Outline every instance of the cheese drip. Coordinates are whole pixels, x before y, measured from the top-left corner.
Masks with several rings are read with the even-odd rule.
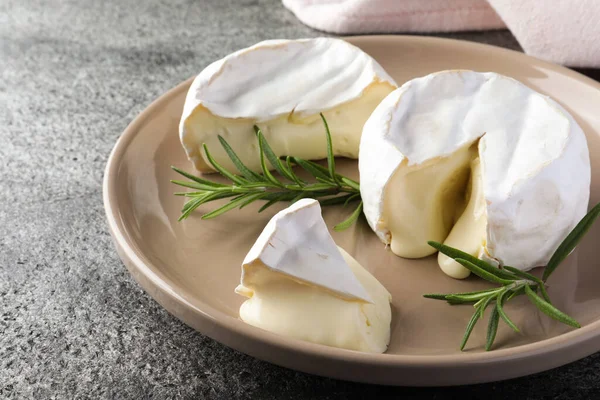
[[[444,244],[461,250],[475,257],[481,257],[485,250],[486,226],[487,222],[480,160],[478,156],[471,162],[471,175],[469,189],[467,190],[468,200],[467,206],[445,240]],[[441,253],[438,253],[438,263],[443,272],[452,277],[458,279],[464,279],[470,275],[470,271],[452,259]]]
[[[485,204],[480,164],[477,152],[477,143],[457,151],[448,157],[436,159],[414,167],[403,164],[396,170],[386,189],[386,200],[382,219],[390,233],[390,245],[393,253],[404,258],[420,258],[433,254],[437,251],[426,243],[430,241],[436,241],[462,250],[476,257],[481,255],[485,248],[486,225]],[[442,271],[453,278],[462,279],[470,275],[470,271],[446,256],[439,254],[438,262]]]
[[[385,353],[390,337],[391,309],[390,304],[391,296],[383,285],[346,252],[340,248],[340,252],[352,271],[373,300],[373,304],[352,300],[346,300],[319,286],[297,281],[287,276],[265,268],[253,267],[257,270],[252,272],[252,280],[241,284],[236,289],[236,293],[248,297],[239,309],[240,318],[248,324],[279,334],[298,339],[330,346],[366,352]]]
[[[391,236],[391,249],[394,254],[407,258],[420,258],[433,254],[436,250],[426,243],[430,240],[443,242],[448,235],[456,219],[456,215],[462,211],[464,193],[468,180],[470,163],[474,155],[474,149],[466,147],[445,158],[432,160],[426,163],[414,167],[402,165],[398,168],[389,182],[386,189],[386,200],[382,219],[386,224]]]

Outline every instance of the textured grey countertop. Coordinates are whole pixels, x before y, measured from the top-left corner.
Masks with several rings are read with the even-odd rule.
[[[589,397],[600,390],[600,357],[596,355],[564,367],[529,377],[498,383],[456,388],[413,389],[371,386],[316,377],[274,366],[237,352],[195,332],[167,313],[136,284],[117,257],[107,231],[101,195],[102,173],[111,148],[128,123],[157,96],[196,73],[213,60],[263,39],[308,37],[321,34],[302,25],[275,0],[171,0],[50,1],[38,0],[0,0],[0,398],[251,398],[255,399],[316,398],[365,398],[369,396],[394,395],[408,399],[419,396],[442,398],[453,396],[571,399]],[[518,49],[515,39],[506,31],[456,34],[452,36]]]

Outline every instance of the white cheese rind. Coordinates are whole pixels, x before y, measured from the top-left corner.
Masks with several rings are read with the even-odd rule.
[[[332,128],[332,136],[337,155],[356,158],[363,124],[380,101],[396,87],[395,82],[375,60],[358,48],[340,39],[317,38],[294,40],[268,40],[231,54],[211,64],[196,77],[188,91],[180,124],[180,139],[188,156],[200,171],[212,171],[201,149],[202,144],[206,143],[216,160],[228,167],[232,166],[217,139],[217,134],[225,137],[243,161],[252,169],[258,170],[256,141],[253,128],[255,124],[260,127],[277,155],[290,155],[314,159],[324,157],[325,132],[318,114],[324,112]]]
[[[444,71],[409,81],[385,98],[365,124],[360,146],[359,165],[364,212],[371,227],[385,243],[390,243],[392,234],[388,228],[386,219],[403,217],[399,215],[387,216],[384,212],[386,187],[397,168],[408,168],[451,155],[459,149],[479,141],[478,150],[481,164],[487,219],[485,251],[501,264],[509,264],[526,270],[546,263],[560,242],[585,214],[589,198],[590,176],[589,152],[584,134],[571,115],[555,102],[511,78],[492,73],[479,73],[471,71]]]
[[[322,217],[319,202],[313,199],[302,199],[276,214],[269,222],[245,258],[242,267],[242,275],[241,282],[243,286],[250,286],[255,276],[264,268],[308,285],[318,286],[343,299],[371,303],[372,299],[348,266],[330,234]]]

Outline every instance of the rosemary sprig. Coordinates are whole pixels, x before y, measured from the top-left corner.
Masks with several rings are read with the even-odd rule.
[[[438,300],[445,300],[451,305],[472,304],[475,309],[473,315],[467,325],[466,330],[460,345],[460,350],[463,350],[478,320],[483,318],[486,308],[492,304],[492,310],[489,318],[485,348],[487,352],[492,348],[500,319],[516,332],[520,332],[518,328],[505,312],[504,307],[506,302],[517,296],[525,294],[533,305],[545,314],[554,319],[575,328],[579,328],[580,324],[575,320],[552,305],[545,286],[548,278],[563,260],[572,252],[600,214],[600,204],[598,204],[584,217],[558,247],[545,268],[542,279],[513,267],[507,266],[497,268],[486,262],[454,248],[433,241],[428,243],[437,250],[458,262],[478,276],[501,286],[481,291],[449,294],[427,294],[423,297]]]
[[[203,219],[213,218],[233,209],[242,208],[258,200],[267,201],[258,211],[261,212],[276,203],[282,201],[295,202],[303,198],[316,198],[323,206],[339,204],[359,203],[347,219],[335,226],[334,230],[344,230],[351,226],[358,218],[362,211],[362,202],[360,195],[359,183],[336,172],[331,134],[325,117],[321,114],[326,136],[327,150],[327,168],[315,162],[295,157],[277,157],[268,143],[259,127],[253,126],[257,137],[262,174],[254,172],[242,162],[233,149],[223,137],[219,136],[219,142],[240,174],[229,172],[215,160],[204,143],[203,148],[206,158],[216,171],[229,180],[230,184],[217,183],[191,174],[174,167],[172,169],[189,180],[186,181],[174,180],[170,181],[177,185],[193,189],[193,191],[179,192],[174,194],[190,198],[183,207],[179,220],[185,219],[198,207],[209,202],[225,198],[231,198],[228,203],[202,216]],[[299,177],[294,171],[294,166],[298,166],[315,178],[316,182],[307,182]],[[268,163],[275,171],[270,170]]]

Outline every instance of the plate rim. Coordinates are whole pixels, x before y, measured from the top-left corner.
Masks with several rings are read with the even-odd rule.
[[[459,385],[497,381],[532,374],[567,364],[600,350],[600,319],[578,329],[569,331],[557,336],[532,343],[486,352],[432,355],[372,354],[320,345],[278,335],[247,324],[220,311],[200,300],[197,307],[190,303],[168,284],[168,280],[157,276],[142,255],[137,253],[135,244],[128,234],[119,212],[116,184],[121,158],[145,121],[157,110],[188,88],[194,77],[182,82],[154,100],[138,114],[119,137],[108,158],[103,179],[103,201],[109,230],[119,256],[131,274],[147,293],[173,315],[189,326],[210,338],[246,354],[278,365],[305,372],[329,377],[370,383],[421,386]],[[407,372],[412,369],[419,370],[423,373],[431,369],[448,372],[449,368],[465,371],[488,364],[506,364],[501,371],[494,374],[470,374],[456,382],[438,377],[430,383],[426,380],[390,379],[386,373],[379,380],[346,373],[338,368],[317,372],[313,369],[290,362],[289,357],[274,357],[266,354],[273,351],[282,351],[292,356],[334,361],[335,365],[342,363],[361,367],[368,366]],[[395,40],[420,44],[440,41],[442,45],[459,46],[501,53],[554,71],[590,86],[600,91],[600,83],[571,69],[536,58],[517,51],[486,44],[446,38],[406,35],[358,35],[340,38],[354,44],[366,41]],[[534,359],[526,373],[508,369],[524,358]],[[240,345],[244,341],[254,344],[258,350],[249,350],[247,345]],[[189,315],[194,315],[197,321],[193,323],[184,319]],[[548,362],[558,358],[560,362]],[[283,358],[289,362],[280,362]]]

